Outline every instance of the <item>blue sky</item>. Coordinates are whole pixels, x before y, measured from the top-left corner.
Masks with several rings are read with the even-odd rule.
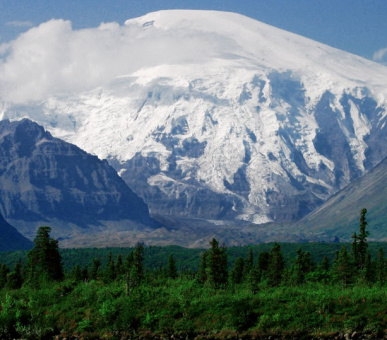
[[[387,0],[381,0],[239,0],[125,0],[33,0],[0,0],[0,44],[15,39],[20,33],[40,24],[53,18],[71,20],[74,29],[98,26],[102,22],[117,22],[121,24],[127,19],[143,15],[149,12],[165,9],[206,9],[236,12],[269,24],[310,38],[329,45],[361,56],[370,59],[374,59],[375,53],[379,51],[380,62],[387,62]]]

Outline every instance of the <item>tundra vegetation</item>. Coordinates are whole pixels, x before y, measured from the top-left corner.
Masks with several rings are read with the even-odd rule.
[[[356,332],[357,336],[384,337],[387,327],[387,262],[381,247],[373,257],[369,250],[366,210],[360,212],[359,232],[352,235],[352,244],[342,245],[331,260],[328,256],[320,256],[318,263],[310,252],[299,248],[293,258],[287,258],[282,251],[283,245],[275,243],[266,251],[254,252],[252,247],[245,257],[233,257],[233,261],[229,261],[229,250],[215,239],[211,240],[209,249],[201,252],[199,265],[196,270],[189,268],[181,269],[178,262],[179,257],[171,253],[166,256],[166,265],[150,268],[145,266],[147,249],[143,244],[139,244],[125,256],[115,255],[110,250],[104,261],[96,257],[88,264],[73,263],[72,269],[65,269],[57,241],[50,238],[50,227],[40,227],[34,242],[35,246],[23,260],[18,260],[12,269],[5,264],[0,265],[0,338],[7,338],[113,338],[121,339],[130,338],[199,338],[265,338],[275,335],[282,337],[304,337],[328,338]],[[320,251],[325,245],[315,244]]]

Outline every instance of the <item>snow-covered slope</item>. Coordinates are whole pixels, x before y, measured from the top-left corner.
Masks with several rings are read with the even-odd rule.
[[[97,87],[76,93],[57,93],[42,101],[21,105],[4,102],[3,118],[12,119],[28,117],[43,125],[53,134],[109,161],[134,191],[146,200],[152,213],[163,215],[197,217],[212,220],[246,220],[258,223],[293,220],[303,216],[320,204],[332,194],[376,164],[387,155],[386,140],[387,68],[361,58],[239,15],[225,12],[172,10],[158,12],[127,21],[124,26],[106,25],[97,29],[102,39],[107,31],[117,37],[118,46],[110,46],[111,58],[93,66],[111,68],[118,62],[126,66],[115,72]]]

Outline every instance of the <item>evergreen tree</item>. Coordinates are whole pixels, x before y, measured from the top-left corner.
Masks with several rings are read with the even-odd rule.
[[[121,254],[120,253],[117,257],[116,266],[116,276],[118,277],[123,275],[125,270],[124,267]]]
[[[245,261],[243,260],[244,259],[240,257],[236,259],[233,269],[231,272],[231,282],[234,284],[239,284],[242,282],[244,274],[245,266]],[[247,272],[250,273],[250,271]]]
[[[366,237],[367,238],[369,234],[370,233],[366,230],[367,224],[366,217],[367,209],[362,209],[360,213],[360,218],[359,229],[360,229],[358,237],[358,243],[357,247],[358,255],[358,262],[357,264],[360,270],[364,269],[367,254],[367,250],[368,246]]]
[[[124,271],[126,272],[130,272],[131,269],[134,262],[134,251],[131,251],[129,255],[125,258],[124,267]]]
[[[218,242],[214,237],[210,243],[211,247],[208,252],[207,261],[207,280],[211,286],[215,288],[219,288],[223,287],[227,285],[228,279],[227,256],[227,252],[224,246],[220,247]]]
[[[127,284],[127,295],[129,295],[131,289],[132,289],[140,285],[145,277],[144,272],[143,266],[144,254],[144,248],[143,244],[139,243],[138,243],[134,251],[132,256],[133,260],[131,267],[128,272],[126,276]]]
[[[76,282],[82,281],[82,272],[79,265],[77,265],[79,264],[75,265],[71,273],[71,277],[76,281],[78,281]]]
[[[275,243],[273,247],[270,252],[269,265],[268,264],[267,274],[266,276],[268,280],[268,284],[272,286],[279,286],[281,283],[283,275],[285,268],[285,263],[281,249],[279,244]]]
[[[10,272],[10,271],[9,267],[4,264],[0,264],[0,289],[4,288],[6,284],[7,280],[7,276]]]
[[[177,271],[176,262],[174,259],[173,254],[170,254],[168,259],[167,270],[167,277],[171,278],[172,279],[176,279],[178,275]]]
[[[82,279],[84,282],[88,282],[90,280],[88,267],[87,265],[83,268],[82,273]]]
[[[379,284],[383,285],[385,284],[386,276],[386,263],[384,257],[383,249],[381,248],[380,247],[378,254],[378,258],[376,268],[376,280]]]
[[[248,278],[250,272],[253,268],[254,264],[254,256],[253,251],[251,248],[249,251],[249,254],[247,258],[244,262],[244,269],[243,276],[244,278]]]
[[[101,263],[100,259],[96,258],[92,260],[92,267],[90,271],[90,279],[93,280],[97,280],[99,278],[100,272]]]
[[[116,272],[114,260],[112,256],[112,254],[110,251],[108,260],[104,273],[104,281],[107,283],[113,282],[115,280],[116,276]]]
[[[61,257],[58,247],[58,241],[49,237],[52,228],[44,226],[40,227],[34,240],[35,245],[33,249],[28,253],[27,258],[26,271],[29,282],[37,284],[42,280],[62,280],[64,276]]]
[[[297,252],[297,256],[295,259],[291,269],[290,278],[292,283],[297,285],[300,284],[304,283],[306,280],[306,275],[311,272],[315,269],[315,265],[309,252],[304,252],[300,249],[298,249]]]
[[[261,273],[262,274],[266,272],[268,270],[270,258],[270,253],[265,251],[264,251],[260,253],[259,252],[257,263],[258,268]]]
[[[336,282],[340,283],[345,287],[350,283],[353,281],[353,270],[351,261],[346,248],[343,246],[340,251],[337,259],[334,263],[332,269],[333,278],[334,278]]]
[[[320,266],[322,270],[327,271],[329,271],[330,267],[330,262],[327,256],[324,256],[324,257]]]
[[[320,282],[325,284],[331,281],[330,262],[327,256],[324,256],[323,260],[317,268],[309,273],[307,276],[307,280],[309,280],[315,282]]]
[[[368,251],[365,260],[363,272],[363,276],[364,280],[368,283],[374,282],[374,271],[373,264],[371,258],[371,256],[369,252]]]
[[[14,270],[7,275],[7,281],[5,286],[10,289],[20,289],[23,283],[22,271],[22,267],[21,258],[15,266]]]
[[[199,283],[204,284],[207,280],[207,263],[208,251],[204,251],[204,252],[201,257],[201,261],[199,267],[198,273],[197,275],[197,279]]]
[[[247,279],[249,288],[252,293],[252,294],[256,294],[258,292],[259,288],[260,276],[260,272],[258,268],[254,266],[249,273],[249,275]]]

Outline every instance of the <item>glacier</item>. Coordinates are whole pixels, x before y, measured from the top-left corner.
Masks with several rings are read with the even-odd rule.
[[[170,10],[157,12],[126,21],[123,26],[106,24],[94,34],[115,34],[119,48],[112,47],[111,56],[95,67],[110,69],[115,62],[123,63],[122,68],[117,67],[97,85],[74,86],[76,91],[49,92],[46,97],[22,102],[13,102],[3,95],[1,119],[16,120],[28,117],[42,125],[55,136],[73,144],[102,159],[107,159],[125,181],[148,205],[153,215],[174,218],[200,218],[219,224],[285,222],[297,220],[312,211],[334,193],[373,167],[387,156],[386,116],[387,112],[387,67],[234,13],[208,11]]]

